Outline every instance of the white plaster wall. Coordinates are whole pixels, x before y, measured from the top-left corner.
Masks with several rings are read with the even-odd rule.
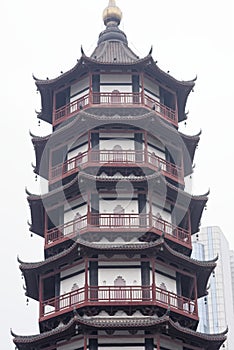
[[[67,156],[67,158],[68,160],[74,158],[72,157],[76,157],[79,153],[83,153],[87,151],[88,149],[88,143],[84,144],[82,146],[78,146],[74,149],[70,151],[68,151]],[[84,162],[84,158],[82,161]]]
[[[83,96],[87,94],[89,89],[89,77],[85,77],[85,78],[77,82],[71,86],[71,90],[70,92],[71,96],[72,96],[70,100],[71,102],[78,99]],[[77,94],[80,90],[81,91],[85,89],[87,89],[87,90],[81,93]],[[73,96],[74,94],[76,96]]]
[[[108,83],[113,82],[117,83],[118,82],[121,86],[121,83],[132,83],[132,77],[131,75],[117,74],[103,74],[101,75],[100,76],[100,83]]]
[[[128,344],[128,342],[130,347],[130,344],[140,343],[144,344],[144,340],[143,336],[140,340],[140,338],[133,339],[135,338],[128,339],[130,338],[124,338],[123,333],[122,335],[120,332],[119,337],[115,338],[114,341],[115,344],[122,343],[124,343],[123,342]],[[103,344],[113,344],[113,339],[103,339],[99,341]],[[120,347],[114,346],[116,347],[111,346],[111,349],[124,349],[128,350],[128,348],[124,347]],[[145,347],[135,347],[134,345],[134,350],[137,349],[141,349],[145,350]],[[98,349],[102,349],[103,348],[99,346]],[[115,335],[116,337],[116,333],[115,331]],[[106,350],[106,347],[105,348]]]
[[[120,92],[127,93],[131,93],[132,91],[132,86],[115,85],[112,86],[112,85],[105,86],[101,85],[100,88],[100,92],[106,92],[110,93],[114,90],[118,90]],[[124,97],[122,101],[123,103],[124,101]],[[128,100],[129,102],[129,97]],[[121,100],[120,101],[121,103]]]
[[[64,216],[64,223],[70,222],[71,221],[75,219],[76,212],[77,213],[78,213],[82,216],[87,215],[87,204],[85,203],[82,204],[84,205],[77,207],[79,208],[73,208],[76,206],[74,205],[78,203],[72,203],[71,206],[66,209],[65,207]]]
[[[140,286],[141,284],[141,269],[139,265],[139,268],[121,268],[121,266],[118,267],[120,268],[107,269],[103,269],[99,266],[98,280],[99,286],[114,286],[114,282],[117,277],[120,276],[126,281],[126,286],[135,286],[133,285]]]
[[[157,271],[155,273],[156,286],[160,288],[160,284],[163,283],[165,284],[167,289],[166,290],[168,291],[176,294],[177,293],[176,284],[176,279],[175,281],[176,276],[176,272],[164,266],[158,265],[156,267]],[[166,274],[167,276],[163,275]],[[165,274],[162,274],[163,272]],[[162,273],[160,273],[161,271]]]
[[[120,131],[119,132],[115,133],[117,132],[110,133],[112,132],[105,133],[101,132],[99,134],[100,139],[103,138],[130,138],[134,139],[134,133],[128,132],[130,133],[124,133]]]
[[[168,212],[164,210],[160,207],[153,203],[152,204],[152,214],[153,216],[157,216],[159,213],[161,216],[162,220],[164,220],[170,223],[171,223],[171,214]]]
[[[127,214],[138,214],[138,202],[137,200],[133,200],[133,198],[129,197],[129,199],[121,199],[121,197],[117,198],[119,199],[108,200],[100,199],[99,206],[100,213],[104,213],[102,214],[109,213],[114,213],[114,210],[117,205],[121,205],[124,209],[124,213]]]
[[[119,139],[112,138],[114,139],[104,140],[100,139],[99,142],[99,149],[102,150],[113,150],[114,146],[118,145],[121,146],[123,150],[134,150],[134,140],[126,139],[119,137],[117,138]],[[107,135],[106,136],[107,138]],[[116,138],[116,135],[115,136]]]
[[[83,288],[85,283],[85,276],[84,272],[80,274],[67,278],[61,281],[60,282],[60,295],[62,295],[71,292],[72,288],[74,284],[77,284],[78,288]]]
[[[153,153],[153,151],[155,155],[165,160],[166,159],[165,152],[162,151],[157,149],[156,148],[151,146],[152,145],[148,145],[148,151],[149,153]],[[150,160],[149,158],[149,162],[151,162]]]

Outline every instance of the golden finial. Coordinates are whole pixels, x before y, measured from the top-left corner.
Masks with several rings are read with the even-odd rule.
[[[116,4],[115,0],[109,0],[109,2],[108,6],[104,9],[103,13],[103,17],[104,23],[106,26],[107,24],[112,22],[118,25],[119,25],[120,22],[122,17],[122,13],[120,9],[116,5]]]

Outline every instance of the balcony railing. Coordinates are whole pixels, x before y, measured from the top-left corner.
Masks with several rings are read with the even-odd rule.
[[[191,246],[191,236],[189,231],[174,225],[152,214],[118,214],[112,213],[108,214],[94,213],[89,214],[68,222],[63,225],[50,229],[45,232],[45,244],[48,245],[52,244],[52,243],[74,238],[79,234],[92,231],[115,231],[128,232],[132,230],[142,232],[146,232],[150,230],[161,236],[164,232],[166,238],[190,248]]]
[[[119,287],[115,286],[88,286],[70,292],[55,298],[44,301],[40,303],[40,317],[52,316],[56,313],[70,312],[75,307],[81,307],[89,305],[91,306],[108,304],[109,305],[135,305],[139,304],[154,305],[160,306],[166,308],[170,307],[171,311],[179,312],[185,315],[197,317],[198,316],[197,305],[196,301],[191,300],[187,298],[162,289],[158,287],[148,286],[123,286]]]
[[[176,111],[162,104],[156,100],[146,94],[140,93],[126,93],[121,92],[117,93],[109,92],[102,92],[98,93],[93,93],[87,94],[74,101],[73,101],[58,109],[54,111],[53,120],[53,124],[55,125],[62,122],[66,120],[81,110],[92,106],[101,105],[115,106],[116,105],[127,106],[136,105],[141,106],[145,106],[149,108],[154,110],[161,118],[171,123],[176,126],[178,125],[178,120],[177,116]]]
[[[182,168],[158,156],[153,152],[129,150],[91,150],[82,153],[64,162],[52,167],[50,173],[50,181],[55,181],[70,175],[77,172],[80,167],[84,167],[88,165],[96,165],[101,166],[105,165],[116,166],[134,166],[134,164],[148,166],[153,167],[154,170],[162,169],[161,170],[165,177],[169,177],[172,179],[183,183],[183,172]]]

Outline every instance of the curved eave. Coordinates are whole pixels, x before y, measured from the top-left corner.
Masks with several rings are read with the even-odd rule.
[[[45,178],[46,179],[48,179],[49,159],[48,149],[46,149],[46,146],[47,142],[49,139],[51,135],[48,135],[44,137],[37,137],[31,134],[32,138],[31,140],[34,147],[36,163],[34,170],[35,174],[39,175]],[[40,168],[42,156],[43,156],[44,162],[45,162],[44,166]],[[46,155],[44,152],[46,150]]]
[[[181,269],[186,265],[186,269],[196,273],[198,284],[198,297],[204,296],[206,293],[207,280],[214,269],[216,265],[216,259],[209,261],[200,261],[189,257],[174,250],[161,238],[154,242],[131,244],[104,244],[87,242],[80,238],[77,238],[76,242],[72,244],[69,248],[45,260],[39,262],[29,263],[23,262],[19,260],[20,264],[20,269],[24,275],[26,286],[27,295],[32,298],[38,300],[39,297],[37,285],[38,285],[39,276],[49,271],[57,270],[61,264],[61,266],[68,264],[77,258],[78,252],[80,249],[82,251],[82,255],[90,255],[102,253],[107,253],[120,254],[129,252],[133,253],[137,253],[160,257],[178,265]],[[163,246],[163,252],[159,249]]]
[[[55,206],[64,202],[69,197],[80,192],[80,186],[87,186],[88,181],[82,183],[79,174],[75,178],[65,185],[55,189],[43,195],[29,195],[27,198],[30,206],[32,223],[30,230],[42,236],[44,235],[44,207],[48,209],[52,206]],[[207,194],[199,196],[193,196],[185,192],[177,187],[166,181],[164,177],[159,172],[152,175],[146,176],[144,180],[140,179],[140,181],[147,181],[148,185],[152,184],[152,189],[155,190],[159,187],[162,186],[167,188],[167,198],[171,200],[176,200],[176,204],[182,207],[185,216],[188,207],[190,211],[191,221],[191,233],[194,234],[199,230],[200,222],[203,210],[208,200]],[[94,176],[83,173],[82,175],[88,180],[95,183],[98,179]],[[158,178],[161,181],[158,183]]]
[[[191,201],[189,209],[190,209],[191,223],[191,234],[193,234],[199,231],[201,218],[202,216],[203,211],[206,206],[208,200],[208,196],[206,195],[202,195],[204,196],[193,196]]]
[[[191,234],[195,233],[199,230],[201,217],[204,209],[208,200],[209,190],[206,194],[202,195],[192,195],[176,187],[170,183],[169,183],[164,180],[167,185],[168,189],[167,191],[168,197],[169,198],[175,199],[176,197],[176,204],[179,206],[189,209],[191,222]]]
[[[44,226],[45,212],[42,200],[41,201],[41,196],[33,195],[29,195],[27,198],[29,205],[31,214],[31,218],[30,231],[42,237],[44,237]]]
[[[185,113],[185,109],[188,97],[190,93],[193,89],[195,85],[195,82],[196,78],[192,80],[186,81],[180,81],[176,79],[170,75],[159,68],[152,58],[150,65],[149,63],[146,67],[146,71],[148,71],[150,75],[152,73],[161,83],[177,93],[178,115],[178,120],[179,122],[183,121],[187,119],[187,117]]]
[[[125,66],[137,70],[144,70],[144,69],[150,73],[154,74],[157,79],[170,88],[177,92],[178,102],[179,121],[186,120],[185,107],[188,95],[195,85],[194,81],[179,81],[163,71],[156,65],[151,55],[150,54],[143,58],[139,59],[137,57],[126,45],[119,43],[122,50],[118,50],[118,54],[110,50],[104,54],[106,58],[101,61],[92,57],[87,57],[84,53],[81,57],[78,62],[73,68],[57,77],[53,79],[40,80],[35,78],[35,83],[41,95],[42,108],[40,113],[38,114],[38,118],[50,123],[51,123],[53,91],[71,83],[79,74],[84,72],[95,66],[96,69],[110,66],[113,67],[121,67]],[[118,59],[114,61],[114,56],[117,55]],[[104,44],[108,46],[108,43]]]
[[[40,93],[41,97],[41,112],[37,115],[38,118],[47,122],[51,124],[52,122],[53,97],[53,90],[61,88],[67,84],[71,83],[71,81],[81,73],[85,71],[85,67],[83,57],[81,57],[78,61],[76,65],[71,69],[57,77],[56,78],[43,80],[35,78],[35,82],[37,89]]]
[[[72,120],[61,128],[58,129],[50,135],[43,137],[33,137],[32,140],[36,154],[36,161],[35,172],[43,177],[48,178],[48,170],[49,166],[48,161],[48,150],[43,159],[43,166],[40,168],[42,156],[47,142],[49,141],[47,149],[49,149],[61,144],[61,139],[66,140],[80,137],[82,135],[89,130],[102,125],[103,124],[109,124],[118,123],[135,126],[149,132],[166,144],[171,143],[171,147],[175,147],[181,149],[183,156],[183,160],[185,172],[185,175],[191,174],[193,170],[192,167],[193,160],[196,148],[200,138],[200,134],[193,136],[187,136],[178,131],[173,127],[163,121],[153,112],[143,112],[139,115],[125,115],[120,117],[118,113],[118,109],[114,109],[114,114],[105,116],[105,110],[100,109],[102,110],[98,112],[103,114],[101,115],[97,114],[93,111],[86,112],[82,111]],[[129,109],[127,113],[131,113]]]
[[[177,323],[173,322],[167,314],[161,317],[123,318],[109,318],[105,319],[101,318],[83,318],[75,314],[75,316],[65,325],[60,325],[56,328],[50,331],[47,331],[40,334],[29,336],[21,336],[17,335],[12,332],[11,333],[14,338],[13,341],[19,350],[23,350],[30,346],[32,348],[38,346],[42,346],[47,343],[53,344],[65,339],[69,336],[75,336],[75,334],[83,334],[90,330],[124,330],[138,329],[139,330],[149,330],[154,333],[158,332],[173,337],[173,336],[178,337],[188,344],[192,343],[202,347],[204,350],[218,350],[222,344],[226,339],[227,330],[219,334],[203,334],[181,326]]]
[[[45,273],[52,269],[58,269],[60,265],[62,265],[72,259],[73,256],[77,256],[77,250],[78,246],[76,242],[71,247],[47,259],[40,262],[27,263],[22,261],[18,259],[20,265],[19,267],[24,276],[25,280],[26,288],[26,294],[27,296],[36,300],[39,300],[39,292],[38,283],[40,274]]]
[[[186,162],[186,159],[184,159],[184,172],[185,176],[190,175],[193,171],[192,165],[193,165],[194,158],[196,149],[200,140],[201,131],[197,134],[192,136],[183,134],[184,133],[179,132],[183,141],[186,146],[188,152],[190,156],[190,162]]]
[[[52,147],[53,143],[56,144],[56,137],[59,141],[64,133],[64,138],[68,130],[75,125],[77,126],[77,122],[75,121],[65,127],[66,128],[59,129],[52,134],[43,137],[39,137],[32,135],[32,141],[34,148],[35,152],[36,164],[34,170],[36,174],[48,179],[49,159],[49,154],[48,156],[49,147],[46,151],[46,155],[42,153],[45,151],[48,140],[50,140],[50,148]],[[196,135],[191,136],[183,134],[184,133],[178,132],[186,148],[186,152],[184,147],[182,147],[184,169],[185,177],[193,172],[192,166],[196,149],[198,145],[200,138],[201,132]],[[76,137],[79,138],[83,134],[83,130],[77,130]],[[43,166],[40,168],[42,156],[43,156]],[[175,132],[175,130],[170,128],[170,133],[171,132]],[[189,158],[185,155],[188,151]],[[165,128],[169,129],[169,128],[166,124]],[[70,129],[74,130],[73,128]]]

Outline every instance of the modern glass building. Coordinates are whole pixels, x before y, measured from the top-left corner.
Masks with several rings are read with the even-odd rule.
[[[207,296],[200,299],[198,303],[200,319],[198,330],[210,333],[223,331],[228,326],[228,334],[227,341],[223,344],[223,348],[230,350],[234,349],[234,313],[233,309],[234,281],[234,252],[230,250],[228,242],[220,228],[216,226],[212,226],[208,227],[204,227],[192,238],[193,246],[193,251],[192,256],[198,260],[211,259],[218,256],[217,265],[209,280],[207,292]]]

